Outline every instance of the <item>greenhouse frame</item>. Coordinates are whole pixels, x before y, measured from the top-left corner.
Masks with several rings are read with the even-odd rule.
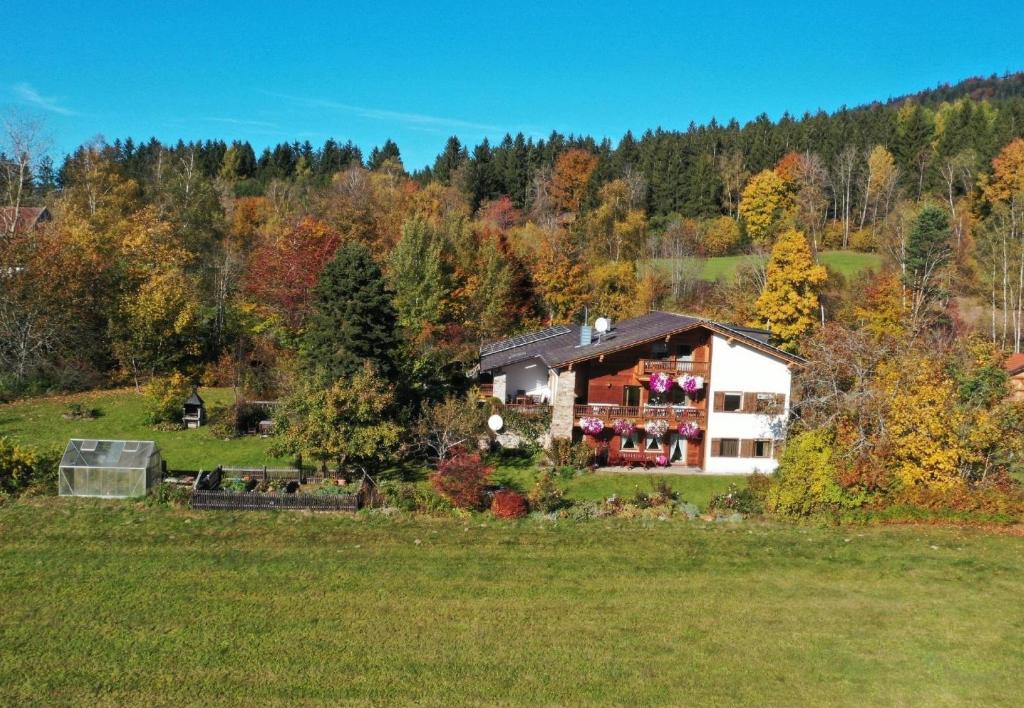
[[[161,455],[154,441],[71,439],[60,462],[58,486],[60,496],[80,496],[114,498],[125,498],[145,496],[160,480],[162,469]]]

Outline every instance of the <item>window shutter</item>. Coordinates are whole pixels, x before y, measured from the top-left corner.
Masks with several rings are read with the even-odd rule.
[[[772,446],[772,457],[777,460],[781,457],[783,445],[783,440],[774,440]]]
[[[716,391],[714,394],[714,411],[719,412],[724,410],[724,392],[720,391]]]
[[[753,440],[747,439],[740,439],[740,451],[739,456],[744,458],[748,458],[753,457]]]
[[[721,439],[713,438],[711,441],[711,455],[716,457],[721,456]]]
[[[786,395],[778,392],[775,396],[776,413],[780,414],[783,412],[785,404],[786,399]]]
[[[757,404],[757,394],[750,392],[743,393],[742,405],[741,412],[755,412]]]

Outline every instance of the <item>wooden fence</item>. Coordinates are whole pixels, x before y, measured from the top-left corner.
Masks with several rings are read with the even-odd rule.
[[[357,512],[358,508],[358,500],[356,494],[337,494],[315,495],[243,492],[207,491],[196,490],[192,492],[189,506],[194,509],[209,510],[296,510]]]

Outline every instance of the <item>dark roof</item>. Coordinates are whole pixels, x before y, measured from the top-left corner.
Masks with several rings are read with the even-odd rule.
[[[699,326],[705,327],[724,335],[738,338],[771,355],[790,361],[800,361],[800,358],[776,348],[769,343],[770,333],[765,330],[724,324],[690,316],[667,312],[653,311],[648,314],[614,323],[612,330],[599,340],[595,331],[591,345],[579,346],[581,325],[567,325],[564,332],[552,334],[552,328],[520,337],[503,340],[481,347],[480,371],[489,371],[533,358],[539,358],[550,368],[556,368],[611,352],[627,348]],[[517,345],[517,339],[524,342]]]
[[[198,394],[196,389],[193,390],[189,398],[185,401],[184,405],[194,405],[203,406],[204,402]]]
[[[14,233],[25,233],[34,228],[40,221],[49,221],[51,217],[47,207],[1,207],[0,212],[0,226],[5,233],[10,231],[11,222],[15,223]]]

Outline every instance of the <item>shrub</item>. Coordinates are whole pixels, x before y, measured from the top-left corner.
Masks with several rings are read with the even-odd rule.
[[[877,239],[873,229],[869,226],[850,233],[849,246],[852,250],[868,252],[876,250],[877,244]]]
[[[587,468],[593,460],[594,451],[585,443],[574,443],[568,439],[552,439],[549,446],[545,451],[545,456],[552,466],[557,468],[568,467],[579,470]]]
[[[389,480],[380,483],[379,490],[386,506],[400,509],[408,512],[431,513],[446,513],[452,510],[452,505],[443,497],[436,493],[433,489],[414,483]]]
[[[528,494],[528,500],[531,509],[547,513],[558,510],[566,505],[562,492],[553,475],[549,471],[544,471],[538,477],[534,485]]]
[[[191,495],[191,488],[167,483],[161,483],[154,487],[147,499],[147,504],[151,506],[187,506]]]
[[[439,464],[437,471],[430,476],[431,483],[436,491],[450,501],[455,508],[468,509],[479,509],[483,502],[485,486],[494,469],[484,464],[479,453],[461,452]]]
[[[149,400],[148,413],[148,420],[149,424],[170,423],[180,423],[183,411],[182,407],[191,390],[188,380],[180,372],[175,372],[166,377],[156,377],[151,380],[145,392]]]
[[[528,510],[525,498],[520,494],[514,490],[504,489],[496,492],[493,497],[490,508],[491,512],[498,518],[513,519],[522,517],[526,515]]]
[[[551,412],[535,412],[528,414],[509,408],[503,408],[500,412],[503,418],[505,431],[515,434],[520,440],[520,445],[530,452],[535,454],[541,447],[541,442],[550,427],[551,419]]]
[[[757,498],[753,489],[749,486],[741,488],[734,484],[730,484],[729,490],[725,493],[716,495],[709,500],[708,509],[712,510],[736,512],[746,514],[760,514],[763,510],[762,501]]]
[[[57,473],[61,452],[54,450],[40,451],[35,448],[17,445],[6,437],[0,437],[0,491],[12,495],[32,495],[57,494]]]
[[[836,467],[833,461],[833,438],[830,430],[815,430],[797,435],[788,442],[781,457],[780,464],[769,489],[767,507],[769,511],[788,516],[807,516],[858,507],[863,504],[864,498],[847,494],[837,481]]]

